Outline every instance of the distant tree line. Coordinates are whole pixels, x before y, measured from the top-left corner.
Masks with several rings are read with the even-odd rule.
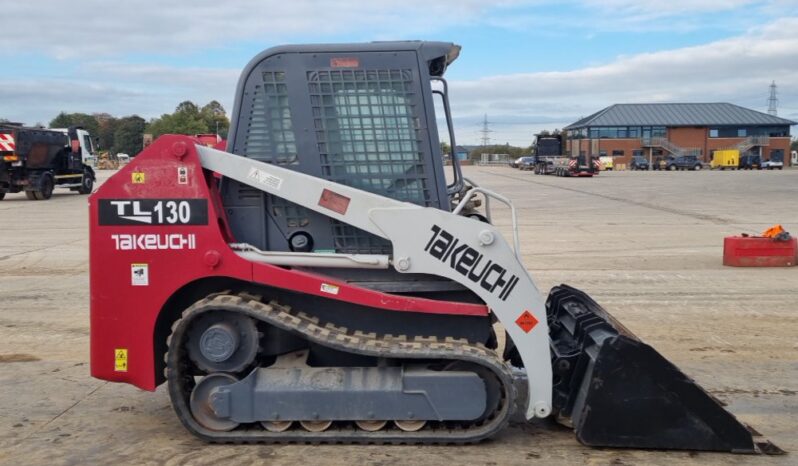
[[[474,160],[481,160],[481,154],[509,154],[512,159],[531,154],[533,150],[533,146],[523,147],[512,146],[508,144],[502,145],[494,145],[480,146],[472,150],[469,154],[469,159]]]
[[[148,122],[139,116],[134,115],[118,118],[106,113],[93,113],[95,114],[61,112],[48,124],[49,128],[67,128],[71,126],[80,126],[86,129],[95,137],[97,150],[110,152],[111,154],[124,153],[134,156],[143,149],[143,135],[148,132],[156,138],[164,134],[185,134],[190,135],[206,133],[219,134],[222,138],[226,138],[230,124],[224,108],[218,101],[213,100],[201,108],[189,100],[180,103],[172,114],[164,114]],[[9,121],[0,118],[0,123]]]
[[[213,100],[201,108],[191,101],[181,102],[172,114],[164,114],[160,117],[152,119],[147,125],[146,132],[152,134],[154,138],[164,134],[200,134],[204,133],[217,134],[226,139],[230,122],[222,105],[217,101]]]
[[[49,128],[67,128],[71,126],[81,126],[91,133],[95,140],[98,151],[107,151],[113,154],[124,153],[135,155],[143,149],[143,135],[146,123],[144,119],[136,115],[117,118],[105,113],[89,114],[60,112],[49,124]]]

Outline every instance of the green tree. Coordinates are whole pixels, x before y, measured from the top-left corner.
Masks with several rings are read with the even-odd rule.
[[[221,137],[226,138],[229,130],[230,122],[223,106],[218,101],[214,100],[203,106],[200,113],[207,126],[207,133],[212,133],[219,134]]]
[[[145,120],[137,115],[116,119],[115,128],[113,136],[114,142],[112,153],[125,153],[134,156],[142,150],[143,146],[143,135],[146,123]]]
[[[443,154],[447,154],[452,155],[451,147],[450,146],[447,142],[444,141],[440,143],[440,149],[442,153]]]
[[[170,114],[164,114],[159,118],[151,119],[146,128],[147,132],[152,134],[156,138],[164,134],[183,134],[190,135],[208,132],[207,122],[203,120],[198,107],[192,102],[188,101],[184,101],[177,106],[174,113]]]
[[[226,137],[230,124],[223,107],[219,102],[214,100],[204,106],[200,109],[197,105],[190,101],[181,102],[172,114],[164,114],[160,117],[150,120],[146,128],[146,132],[151,133],[156,138],[164,134],[185,134],[190,135],[204,133],[216,133],[217,129],[221,137]]]
[[[191,101],[183,101],[175,108],[175,113],[183,113],[193,115],[199,114],[199,107]]]
[[[80,126],[87,130],[94,138],[99,134],[99,124],[96,118],[92,115],[81,113],[72,113],[60,112],[49,124],[49,128],[67,128],[71,126]]]
[[[99,123],[98,133],[93,135],[98,139],[97,150],[113,150],[115,143],[114,136],[119,120],[113,117],[111,118],[105,118],[101,121]]]

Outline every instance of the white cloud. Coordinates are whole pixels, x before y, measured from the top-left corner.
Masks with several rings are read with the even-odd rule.
[[[301,40],[302,36],[332,36],[356,31],[368,38],[381,35],[406,38],[410,35],[428,32],[455,24],[466,24],[484,17],[491,10],[541,2],[537,0],[507,0],[488,4],[480,0],[441,0],[434,2],[419,0],[387,0],[363,2],[358,0],[328,1],[323,0],[287,1],[242,0],[227,2],[215,0],[184,0],[180,1],[134,0],[111,2],[104,0],[85,0],[71,3],[65,10],[62,0],[39,0],[34,10],[29,2],[7,2],[3,7],[3,30],[0,36],[0,53],[12,50],[40,51],[61,59],[92,56],[109,56],[132,52],[146,53],[177,54],[187,50],[194,51],[248,40],[266,43],[288,39]],[[35,27],[36,33],[30,34],[31,27]]]
[[[736,10],[743,12],[767,11],[772,15],[789,15],[798,3],[794,0],[604,0],[503,0],[492,2],[480,0],[370,0],[305,0],[240,0],[225,2],[214,0],[128,0],[122,1],[90,0],[71,1],[66,9],[63,0],[38,0],[34,2],[4,2],[0,54],[40,52],[61,59],[112,56],[133,52],[140,53],[177,54],[249,41],[268,43],[284,41],[301,42],[306,36],[334,38],[342,34],[363,36],[364,41],[375,37],[406,38],[426,34],[453,26],[486,24],[495,27],[518,28],[534,28],[541,24],[565,26],[567,30],[584,32],[637,27],[678,30],[697,27],[695,13],[713,13]],[[565,17],[556,15],[564,6],[580,12]],[[712,20],[710,15],[700,17],[701,21]]]
[[[30,123],[50,118],[60,111],[109,112],[118,115],[137,113],[147,118],[171,111],[181,100],[192,99],[200,104],[216,98],[230,111],[239,69],[215,68],[213,64],[184,67],[129,62],[127,54],[139,52],[158,54],[200,53],[206,47],[234,47],[237,39],[270,43],[287,38],[301,42],[301,34],[312,33],[315,37],[357,30],[368,40],[374,37],[403,37],[430,32],[446,25],[483,23],[514,16],[520,5],[545,4],[551,0],[510,1],[491,5],[479,0],[445,0],[437,3],[418,0],[384,0],[362,4],[353,0],[334,2],[266,2],[246,0],[224,4],[208,0],[185,2],[161,2],[137,0],[110,3],[98,0],[71,3],[69,18],[83,19],[64,26],[63,8],[57,0],[37,1],[36,26],[40,34],[26,34],[33,23],[30,7],[22,1],[4,6],[4,28],[0,40],[0,51],[39,52],[65,58],[63,72],[42,79],[0,74],[0,116]],[[482,116],[487,113],[493,124],[494,141],[528,144],[534,131],[563,126],[608,105],[620,102],[688,101],[729,101],[763,111],[769,82],[775,79],[781,92],[781,115],[792,118],[798,115],[798,14],[743,32],[736,37],[693,47],[619,57],[607,63],[570,70],[491,76],[480,79],[451,82],[452,103],[461,143],[477,143]],[[616,11],[620,20],[634,21],[640,14],[679,15],[687,11],[707,12],[730,7],[755,8],[795,7],[796,0],[776,0],[769,2],[689,0],[671,0],[667,5],[655,0],[584,0],[583,6],[604,15]],[[460,61],[470,60],[466,49]]]
[[[769,83],[774,79],[781,89],[792,95],[798,94],[798,18],[790,18],[777,21],[737,37],[693,47],[621,57],[607,64],[568,71],[543,72],[493,76],[475,80],[450,82],[453,106],[461,122],[474,133],[485,112],[493,122],[513,118],[504,137],[501,124],[493,125],[495,141],[525,144],[530,139],[515,135],[524,127],[529,128],[529,134],[540,129],[553,129],[557,122],[567,124],[614,103],[655,102],[730,102],[765,111]],[[780,115],[794,114],[798,109],[796,99],[782,99]],[[555,122],[541,124],[539,115],[545,115]],[[479,137],[473,134],[462,142],[475,143]],[[528,118],[526,125],[517,122]]]

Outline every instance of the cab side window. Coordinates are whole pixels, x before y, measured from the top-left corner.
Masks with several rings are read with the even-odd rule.
[[[91,137],[88,135],[84,135],[83,138],[83,146],[90,154],[94,154],[94,149],[92,145]]]

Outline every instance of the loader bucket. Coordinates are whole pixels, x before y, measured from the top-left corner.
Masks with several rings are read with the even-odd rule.
[[[754,440],[760,435],[724,409],[721,403],[650,346],[641,341],[586,294],[568,286],[562,285],[552,289],[546,303],[554,377],[554,411],[560,422],[573,427],[579,441],[589,446],[718,451],[749,453],[782,454],[782,450],[764,439]]]

